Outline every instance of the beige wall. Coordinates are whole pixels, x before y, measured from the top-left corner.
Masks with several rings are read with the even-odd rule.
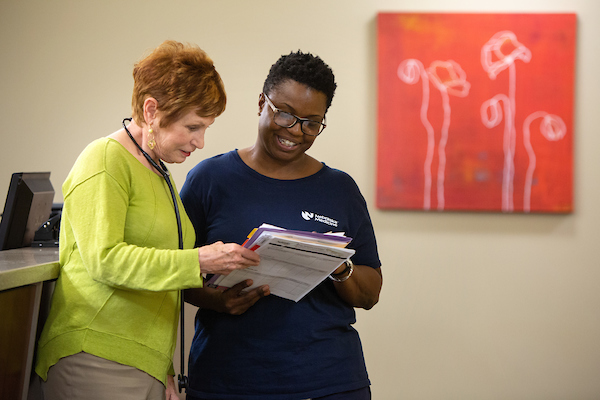
[[[358,313],[357,329],[361,332],[375,399],[600,399],[600,249],[599,236],[600,210],[600,136],[597,129],[599,94],[600,3],[595,0],[505,0],[501,2],[466,0],[353,0],[253,1],[213,0],[145,1],[5,0],[0,2],[0,199],[13,171],[51,170],[58,201],[62,201],[60,187],[77,155],[87,143],[120,128],[121,119],[129,115],[132,64],[148,49],[168,38],[199,43],[213,58],[224,79],[229,96],[227,111],[208,132],[205,147],[184,164],[171,167],[180,188],[187,170],[203,158],[231,149],[248,146],[254,142],[257,122],[257,99],[268,68],[281,54],[300,49],[318,54],[334,68],[339,87],[328,117],[329,126],[310,152],[313,156],[354,176],[369,203],[377,235],[385,277],[381,301],[372,311]],[[576,12],[578,16],[575,140],[575,213],[565,216],[403,212],[378,211],[374,204],[376,145],[376,48],[375,19],[377,11],[510,12]],[[187,332],[191,340],[193,310],[188,310]]]

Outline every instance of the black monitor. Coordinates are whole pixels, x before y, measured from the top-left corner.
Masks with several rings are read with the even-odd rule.
[[[36,231],[50,217],[55,192],[51,183],[49,172],[40,172],[36,173],[14,173],[12,176],[0,225],[0,250],[5,250],[30,246]]]

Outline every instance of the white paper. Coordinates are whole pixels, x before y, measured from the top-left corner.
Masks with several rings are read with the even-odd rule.
[[[316,243],[310,243],[277,236],[264,231],[252,246],[262,259],[259,265],[241,270],[237,270],[226,276],[221,276],[213,282],[218,286],[230,287],[246,279],[253,279],[253,284],[248,290],[265,284],[269,285],[271,294],[297,302],[354,254],[355,250],[334,246],[329,246]]]

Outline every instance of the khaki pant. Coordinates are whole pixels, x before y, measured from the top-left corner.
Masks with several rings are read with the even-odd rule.
[[[141,370],[82,352],[77,354],[60,359],[58,363],[51,367],[48,372],[48,378],[46,382],[42,382],[42,389],[45,400],[74,400],[78,399],[103,400],[165,400],[165,386],[159,381]]]

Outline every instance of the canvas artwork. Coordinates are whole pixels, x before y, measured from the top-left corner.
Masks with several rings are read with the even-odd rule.
[[[576,37],[576,14],[451,14],[379,13],[378,18],[378,120],[377,207],[383,209],[567,213],[573,211],[573,130],[574,68]]]

